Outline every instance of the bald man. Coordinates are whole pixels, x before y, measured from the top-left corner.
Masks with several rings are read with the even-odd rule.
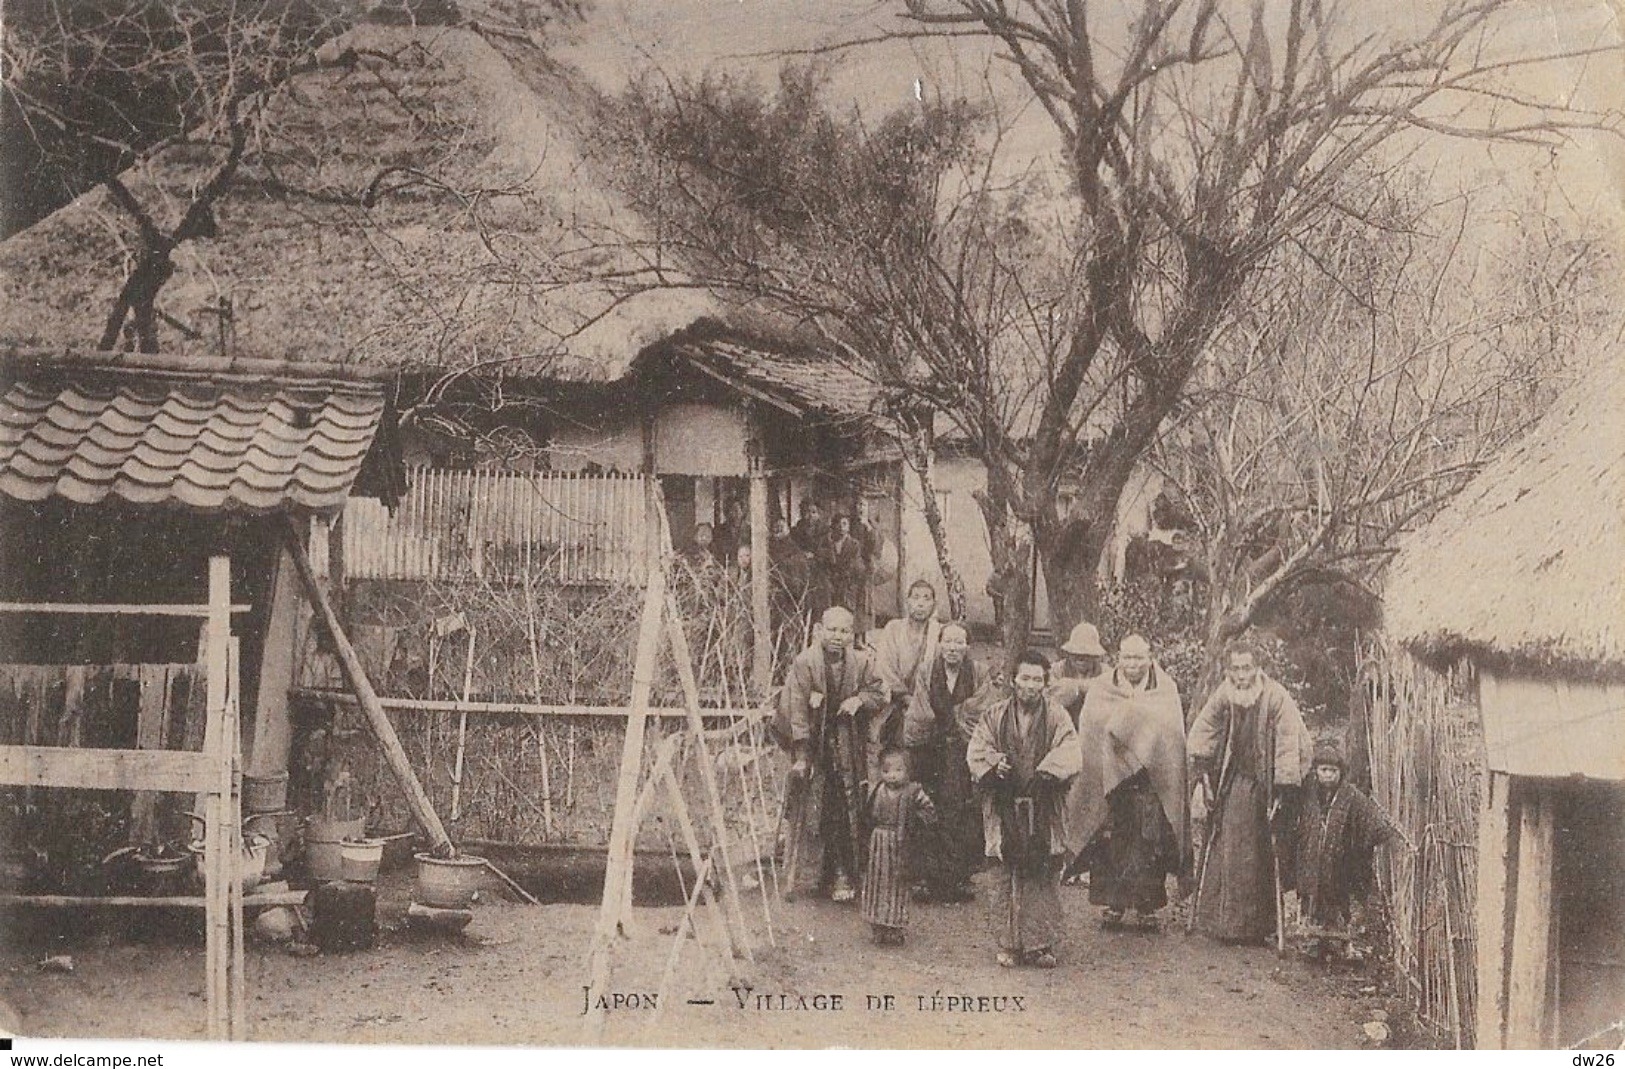
[[[789,894],[826,893],[836,902],[853,901],[860,857],[855,836],[855,810],[858,788],[879,756],[879,713],[888,703],[888,689],[867,652],[852,648],[854,617],[845,607],[835,606],[823,612],[818,639],[792,661],[782,694],[788,712],[791,777],[804,782],[803,803],[793,815],[790,851],[798,860]]]
[[[1073,868],[1090,870],[1090,902],[1104,907],[1103,926],[1120,928],[1131,911],[1137,927],[1156,928],[1156,914],[1167,904],[1166,877],[1182,872],[1188,839],[1186,815],[1186,758],[1183,709],[1177,685],[1155,664],[1148,641],[1140,635],[1128,635],[1119,646],[1115,669],[1091,685],[1079,715],[1079,735],[1083,751],[1083,767],[1068,796],[1068,849],[1079,854]]]

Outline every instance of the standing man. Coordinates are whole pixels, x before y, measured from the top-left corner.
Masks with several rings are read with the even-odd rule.
[[[992,697],[986,673],[968,654],[969,636],[962,624],[955,622],[941,626],[936,656],[920,670],[918,682],[905,714],[904,739],[916,778],[936,803],[938,818],[934,836],[923,837],[917,871],[923,878],[924,895],[939,902],[966,902],[973,897],[970,880],[983,849],[981,820],[966,761],[969,739],[983,705]]]
[[[874,648],[875,668],[888,687],[888,705],[882,730],[882,739],[888,743],[902,743],[904,715],[915,694],[922,670],[935,657],[941,630],[941,624],[935,619],[937,596],[933,584],[923,579],[916,579],[909,587],[906,598],[906,614],[904,618],[889,621],[876,639]]]
[[[1072,630],[1067,641],[1060,648],[1066,659],[1062,670],[1056,673],[1049,696],[1065,709],[1076,726],[1084,700],[1092,684],[1100,677],[1106,652],[1101,644],[1098,629],[1090,623],[1080,622]]]
[[[1079,771],[1081,756],[1076,731],[1065,711],[1046,697],[1050,665],[1043,655],[1030,650],[1021,656],[1015,670],[1013,695],[990,706],[977,723],[968,746],[967,767],[982,793],[985,854],[994,861],[991,906],[1000,966],[1030,965],[1049,969],[1056,965],[1055,948],[1062,935],[1063,917],[1059,891],[1064,848],[1063,811],[1067,786]]]
[[[1183,708],[1176,683],[1153,661],[1148,641],[1140,635],[1128,635],[1120,644],[1115,670],[1095,682],[1084,700],[1078,727],[1084,762],[1067,800],[1070,845],[1081,854],[1074,867],[1090,870],[1089,901],[1104,907],[1104,927],[1121,927],[1127,911],[1133,910],[1138,928],[1155,929],[1155,914],[1167,904],[1166,876],[1181,873],[1188,843],[1186,757]]]
[[[1290,832],[1297,793],[1310,765],[1312,741],[1297,705],[1283,687],[1260,670],[1255,647],[1240,641],[1227,650],[1225,677],[1192,723],[1187,746],[1194,773],[1208,802],[1210,830],[1203,853],[1194,908],[1196,923],[1204,933],[1224,941],[1242,943],[1268,942],[1275,932],[1279,907],[1277,874],[1286,877],[1287,861],[1279,855]]]
[[[858,823],[859,783],[870,778],[864,771],[870,766],[864,743],[870,720],[885,705],[885,685],[874,671],[868,653],[852,649],[853,617],[846,609],[835,605],[823,613],[820,640],[794,658],[785,685],[791,778],[803,801],[790,830],[793,854],[798,858],[795,884],[788,891],[817,890],[839,903],[854,899],[858,859],[856,832]]]

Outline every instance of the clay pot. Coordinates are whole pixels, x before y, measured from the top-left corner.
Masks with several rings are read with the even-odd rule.
[[[446,858],[419,852],[415,857],[417,868],[416,888],[412,900],[422,905],[435,908],[462,910],[471,906],[485,874],[486,863],[484,858],[468,855]]]

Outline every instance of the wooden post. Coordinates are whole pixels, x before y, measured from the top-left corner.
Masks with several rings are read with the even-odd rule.
[[[288,767],[292,737],[288,705],[288,693],[294,682],[299,610],[298,599],[298,579],[288,549],[282,546],[273,565],[273,576],[269,585],[270,603],[265,610],[266,629],[261,656],[253,724],[253,735],[248,754],[248,767],[252,775],[263,776],[286,774]]]
[[[230,559],[219,555],[210,557],[208,568],[208,614],[204,627],[206,667],[206,707],[204,751],[220,775],[204,801],[205,833],[205,988],[209,1039],[216,1041],[228,1040],[230,1033],[230,956],[231,950],[229,876],[227,853],[231,769],[227,709],[230,662]]]
[[[453,849],[452,843],[427,794],[412,769],[407,755],[368,678],[358,655],[345,634],[326,592],[315,578],[300,541],[298,528],[289,520],[285,532],[286,543],[317,616],[332,641],[344,674],[378,741],[395,779],[402,789],[414,818],[428,836],[434,849],[444,851]]]
[[[589,1008],[584,1025],[588,1043],[599,1038],[603,1024],[603,1011],[590,1006],[591,999],[604,991],[609,979],[609,948],[616,935],[623,934],[631,902],[633,854],[635,844],[637,799],[648,713],[661,634],[660,627],[665,598],[665,573],[658,551],[651,554],[633,669],[631,706],[626,725],[606,867],[604,891],[588,963]],[[658,526],[658,510],[649,513],[651,524]],[[651,544],[658,545],[658,530]]]
[[[751,556],[751,608],[753,632],[752,684],[757,698],[767,694],[772,682],[772,627],[769,592],[771,562],[768,527],[768,490],[764,459],[760,455],[752,456],[749,489],[749,513]]]
[[[1504,772],[1487,772],[1488,792],[1479,816],[1476,921],[1477,990],[1475,1032],[1475,1046],[1482,1050],[1506,1049],[1507,981],[1512,913],[1511,893],[1516,885],[1517,851],[1517,826],[1511,801],[1511,777]]]
[[[1548,788],[1531,787],[1519,808],[1518,863],[1508,987],[1506,1045],[1508,1049],[1539,1049],[1553,1046],[1550,988],[1556,944],[1552,937],[1556,905],[1553,893],[1555,850],[1555,803]]]

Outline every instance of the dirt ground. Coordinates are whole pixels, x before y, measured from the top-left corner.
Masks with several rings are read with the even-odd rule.
[[[724,968],[721,957],[689,938],[673,964],[677,908],[638,908],[636,933],[614,953],[611,990],[641,995],[660,991],[667,972],[676,977],[661,1009],[623,1009],[607,1013],[599,1044],[610,1046],[1332,1048],[1371,1046],[1361,1027],[1389,1003],[1360,971],[1278,959],[1270,949],[1229,947],[1186,934],[1176,920],[1160,933],[1103,932],[1082,888],[1064,888],[1069,934],[1059,969],[999,969],[983,903],[915,906],[906,947],[875,948],[853,907],[820,902],[779,903],[774,914],[775,946],[766,943],[760,897],[745,898],[761,939],[753,958]],[[526,906],[500,901],[483,904],[463,936],[415,933],[400,921],[406,894],[396,882],[380,898],[382,933],[374,950],[299,957],[278,946],[250,945],[247,964],[250,1038],[266,1041],[527,1046],[583,1044],[585,965],[597,907],[581,905]],[[124,916],[104,921],[37,915],[6,919],[12,930],[0,955],[0,994],[20,1018],[22,1035],[201,1039],[204,1021],[202,939],[131,939]],[[950,996],[990,997],[977,1012],[946,1008]],[[72,956],[72,972],[42,970],[38,962],[53,953]],[[867,995],[894,997],[891,1010],[865,1008]],[[744,1010],[732,985],[751,987]]]

